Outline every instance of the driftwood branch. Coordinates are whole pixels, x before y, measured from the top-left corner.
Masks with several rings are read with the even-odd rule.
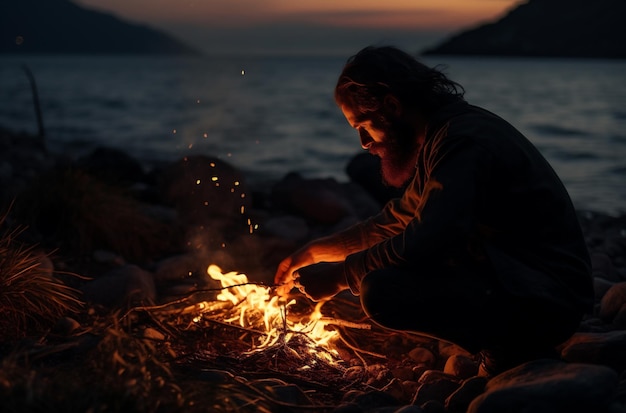
[[[33,74],[27,65],[23,65],[22,68],[26,74],[28,78],[31,88],[33,96],[33,100],[38,127],[38,137],[43,140],[45,136],[45,132],[41,110],[41,107],[36,82]]]

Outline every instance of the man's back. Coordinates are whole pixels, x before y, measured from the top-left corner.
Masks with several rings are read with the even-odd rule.
[[[575,211],[566,189],[550,165],[531,142],[511,125],[499,117],[483,109],[459,102],[442,111],[437,124],[448,129],[446,136],[435,150],[440,151],[441,161],[432,173],[431,179],[441,180],[443,191],[453,190],[461,175],[471,175],[475,189],[472,199],[458,199],[458,202],[471,202],[475,220],[472,224],[503,284],[510,292],[522,296],[542,297],[557,301],[569,307],[588,308],[591,304],[593,294],[588,253]],[[453,188],[446,188],[448,182],[454,181]],[[437,203],[436,197],[430,201]],[[445,209],[446,205],[437,205]]]

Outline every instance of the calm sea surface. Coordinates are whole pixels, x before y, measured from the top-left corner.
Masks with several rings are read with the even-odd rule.
[[[22,66],[27,64],[37,80],[48,144],[53,150],[79,155],[98,145],[109,145],[123,149],[149,166],[153,162],[172,161],[192,152],[215,155],[244,170],[251,182],[279,179],[288,172],[296,171],[307,177],[331,177],[347,182],[344,169],[351,157],[360,151],[357,135],[347,124],[332,99],[333,86],[345,60],[337,57],[227,57],[211,58],[131,57],[30,57],[0,56],[0,127],[36,133],[37,127],[30,84]],[[613,213],[626,212],[626,61],[452,58],[448,57],[424,58],[428,65],[444,64],[448,75],[465,87],[467,101],[500,114],[527,135],[538,147],[560,175],[578,208]]]

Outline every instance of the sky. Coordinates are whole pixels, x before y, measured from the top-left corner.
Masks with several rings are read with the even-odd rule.
[[[110,13],[122,19],[144,24],[165,31],[190,45],[207,53],[301,53],[350,54],[369,44],[384,44],[397,46],[414,53],[436,44],[454,33],[497,19],[524,0],[236,0],[73,0],[84,7]]]

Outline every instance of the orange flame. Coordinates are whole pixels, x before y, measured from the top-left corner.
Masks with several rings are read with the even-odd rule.
[[[325,328],[327,324],[322,319],[321,307],[324,303],[318,303],[313,312],[297,321],[290,321],[286,315],[287,309],[297,302],[293,299],[286,303],[281,303],[278,296],[270,294],[271,288],[248,282],[247,275],[235,272],[223,273],[217,265],[210,265],[207,269],[208,276],[221,282],[223,289],[217,296],[218,301],[232,303],[233,307],[238,309],[238,313],[224,321],[231,323],[236,323],[245,328],[253,328],[265,332],[265,337],[254,348],[258,350],[269,347],[277,343],[281,339],[287,342],[296,334],[305,334],[311,341],[310,349],[314,352],[316,347],[321,347],[333,354],[338,354],[331,346],[338,333]],[[332,361],[329,356],[327,361]]]

